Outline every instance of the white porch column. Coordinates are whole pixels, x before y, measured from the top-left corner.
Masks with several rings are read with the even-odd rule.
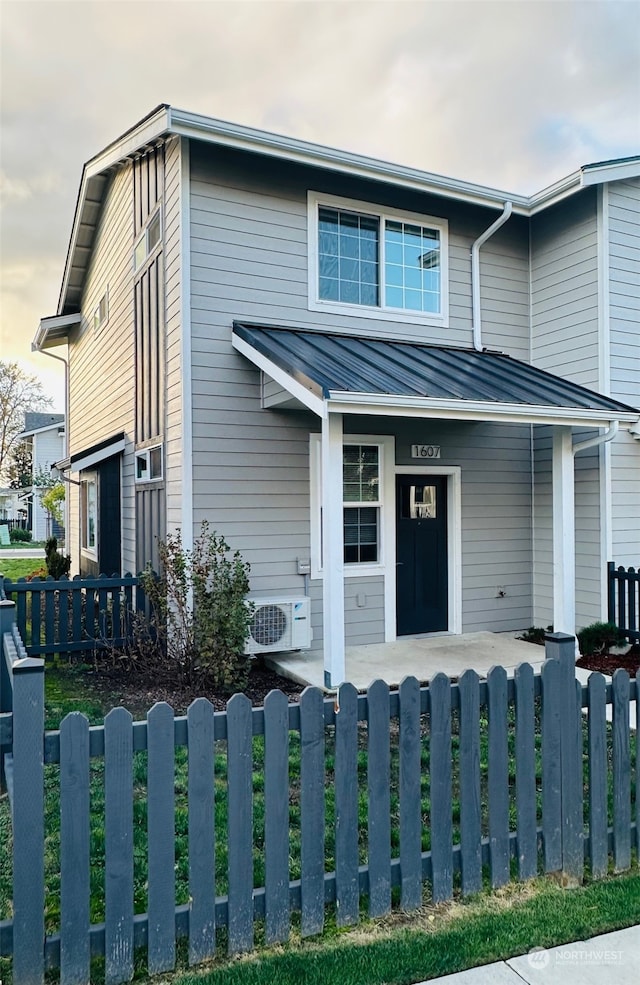
[[[575,635],[575,526],[574,459],[571,427],[555,426],[553,431],[552,479],[553,497],[553,622],[554,631]]]
[[[342,414],[328,414],[322,420],[321,449],[322,475],[321,491],[322,517],[323,601],[324,669],[325,687],[335,688],[345,681],[344,571],[343,538],[343,463],[342,439],[343,431]]]

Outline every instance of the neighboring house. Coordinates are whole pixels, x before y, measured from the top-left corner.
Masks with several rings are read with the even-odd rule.
[[[0,521],[5,520],[17,521],[20,517],[19,512],[20,507],[19,498],[19,490],[4,487],[0,489]]]
[[[80,572],[136,570],[157,559],[156,539],[179,528],[187,548],[205,518],[251,563],[252,591],[264,597],[310,595],[314,648],[323,649],[327,681],[336,685],[344,676],[344,647],[430,632],[515,631],[536,623],[569,632],[606,615],[605,562],[637,563],[640,556],[640,224],[640,158],[590,165],[528,198],[222,122],[162,105],[88,163],[84,169],[57,314],[40,321],[34,347],[69,346],[69,471],[74,482],[68,547]]]
[[[30,449],[32,464],[32,480],[36,480],[41,476],[50,476],[52,466],[65,455],[65,415],[40,412],[26,412],[24,430],[19,436],[19,440],[25,442]],[[61,536],[63,531],[59,524],[49,515],[42,505],[40,496],[47,490],[35,482],[30,487],[20,491],[21,505],[29,509],[28,525],[34,541],[45,541],[50,535]]]

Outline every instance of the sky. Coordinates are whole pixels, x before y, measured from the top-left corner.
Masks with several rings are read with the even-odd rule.
[[[208,0],[36,0],[0,0],[0,360],[14,360],[41,380],[57,411],[64,411],[62,364],[29,349],[40,318],[55,314],[83,164],[160,103],[360,153],[527,195],[589,163],[640,153],[640,0],[391,0],[308,0],[212,2]]]

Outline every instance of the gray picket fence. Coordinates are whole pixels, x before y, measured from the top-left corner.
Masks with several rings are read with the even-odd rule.
[[[131,980],[136,948],[144,950],[150,975],[175,968],[177,939],[187,938],[189,964],[205,961],[224,946],[230,955],[253,949],[258,931],[268,944],[288,940],[295,912],[303,937],[322,933],[330,908],[339,926],[357,924],[363,903],[370,917],[385,916],[395,904],[409,911],[430,900],[449,901],[458,885],[464,895],[547,872],[560,872],[565,884],[581,882],[587,864],[594,878],[629,867],[640,829],[639,757],[629,713],[638,685],[620,670],[610,683],[595,673],[584,688],[574,678],[574,638],[557,633],[547,638],[545,663],[539,675],[526,663],[509,680],[503,667],[494,667],[485,681],[470,669],[455,682],[439,673],[426,686],[409,677],[395,691],[379,680],[362,694],[346,683],[333,699],[310,687],[294,705],[278,690],[253,710],[245,694],[233,695],[222,713],[201,697],[179,718],[166,703],[157,704],[137,723],[123,707],[112,710],[100,726],[91,727],[79,712],[66,716],[58,731],[43,733],[43,661],[18,656],[13,632],[5,632],[4,663],[11,678],[12,712],[4,715],[2,737],[13,752],[13,919],[0,924],[0,954],[13,956],[14,985],[41,985],[46,968],[59,968],[62,985],[89,983],[91,955],[104,955],[106,985]],[[45,880],[44,841],[58,841],[59,892]],[[43,813],[44,784],[60,796],[59,834]],[[93,824],[104,832],[104,849],[96,849]]]
[[[16,622],[28,656],[46,657],[56,654],[66,658],[108,647],[118,648],[124,645],[130,635],[132,614],[145,609],[145,595],[137,577],[127,572],[124,576],[116,574],[109,576],[102,574],[95,578],[78,577],[55,580],[51,577],[12,581],[0,577],[0,596],[16,603]]]
[[[618,626],[629,641],[640,642],[640,571],[631,566],[627,568],[620,566],[616,567],[614,562],[608,562],[608,621]]]

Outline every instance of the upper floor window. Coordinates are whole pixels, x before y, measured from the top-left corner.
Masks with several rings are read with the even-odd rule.
[[[155,250],[161,240],[161,218],[160,209],[158,209],[150,219],[134,248],[134,267],[136,271],[145,263],[148,258]]]
[[[97,331],[105,324],[108,319],[108,291],[105,291],[94,311],[93,322],[94,330]]]
[[[151,482],[163,479],[163,449],[161,445],[156,445],[136,452],[135,459],[135,478],[136,482]]]
[[[310,306],[321,310],[334,309],[344,312],[348,305],[352,314],[391,318],[397,320],[444,322],[447,315],[447,269],[448,227],[445,220],[388,210],[378,210],[365,204],[309,193],[309,274]]]

